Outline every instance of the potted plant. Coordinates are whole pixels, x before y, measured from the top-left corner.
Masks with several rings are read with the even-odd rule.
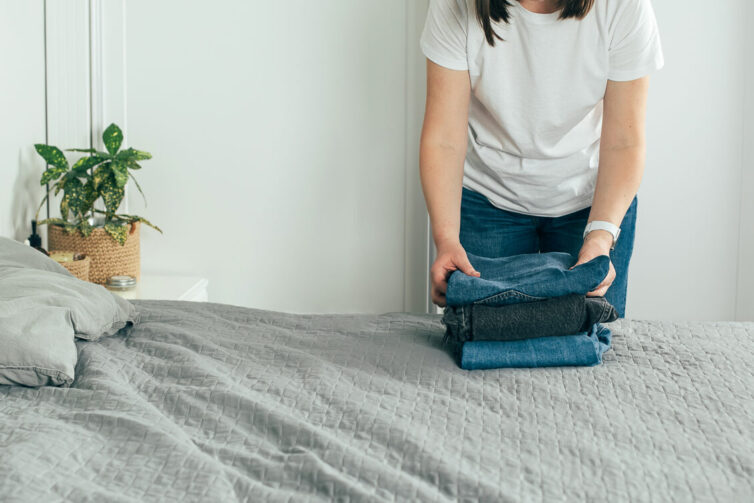
[[[89,276],[91,282],[103,284],[110,276],[126,274],[140,278],[140,254],[139,231],[141,223],[163,232],[141,216],[117,213],[125,193],[125,186],[130,178],[144,198],[141,188],[132,173],[141,168],[139,161],[150,159],[152,154],[130,148],[120,150],[124,135],[118,125],[112,124],[104,132],[102,137],[106,152],[89,149],[66,149],[70,152],[81,152],[87,154],[79,159],[71,166],[63,153],[58,147],[44,144],[35,144],[35,149],[48,165],[40,180],[41,185],[50,184],[38,210],[37,215],[52,192],[56,195],[62,191],[63,195],[60,204],[60,218],[50,218],[40,221],[39,225],[48,224],[48,248],[86,254],[91,260]]]

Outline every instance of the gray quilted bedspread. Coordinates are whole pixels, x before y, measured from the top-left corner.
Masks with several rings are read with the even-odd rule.
[[[0,388],[0,500],[6,501],[457,501],[754,501],[754,323],[673,323],[622,321],[612,324],[615,344],[599,367],[462,371],[439,345],[444,331],[438,315],[299,315],[213,304],[146,301],[138,303],[143,322],[129,333],[79,344],[77,377],[71,389],[4,387]]]

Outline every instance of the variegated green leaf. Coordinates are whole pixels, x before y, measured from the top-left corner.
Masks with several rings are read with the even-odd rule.
[[[64,189],[64,195],[61,201],[61,215],[64,219],[68,219],[68,211],[70,210],[74,216],[82,216],[91,209],[91,202],[93,202],[93,197],[91,191],[91,186],[82,184],[78,178],[72,178],[66,182]]]
[[[112,171],[110,162],[106,162],[96,167],[94,171],[92,178],[95,190],[100,190],[100,186],[108,179],[112,178]]]
[[[105,146],[107,150],[111,155],[115,155],[122,143],[123,139],[123,134],[120,128],[116,124],[112,123],[106,129],[103,134],[103,141]]]
[[[112,170],[116,184],[120,188],[124,187],[128,180],[128,172],[127,167],[125,163],[117,160],[112,162]]]
[[[106,160],[106,159],[97,155],[91,155],[93,156],[83,157],[76,162],[71,168],[71,172],[76,176],[82,177],[87,175],[88,171],[95,166]]]
[[[137,150],[132,148],[128,148],[118,153],[116,157],[118,159],[128,161],[137,161],[151,159],[151,154],[147,152]]]
[[[128,161],[128,166],[130,170],[139,170],[143,168],[136,162],[134,161]]]
[[[140,222],[162,233],[164,232],[161,229],[144,218],[136,215],[120,214],[116,216],[121,218],[130,223],[136,222]]]
[[[55,166],[53,166],[44,171],[40,181],[40,185],[44,185],[54,180],[57,180],[61,175],[67,171],[67,167],[63,168]]]
[[[83,210],[82,213],[85,214],[91,212],[92,207],[95,201],[99,197],[94,187],[94,182],[90,177],[83,186],[84,194]]]
[[[59,208],[62,219],[68,220],[69,206],[68,198],[64,195],[60,202],[60,204]]]
[[[62,226],[67,224],[67,221],[64,220],[60,218],[47,218],[49,219],[44,219],[37,222],[37,225],[40,226],[48,224],[49,225],[58,225]]]
[[[39,155],[45,160],[48,165],[53,166],[64,172],[68,170],[69,164],[62,151],[58,147],[42,144],[34,144],[35,148]]]
[[[89,223],[87,219],[84,219],[79,222],[78,227],[79,230],[84,237],[88,237],[92,232],[93,228],[92,227]]]
[[[128,231],[127,226],[123,225],[118,225],[112,222],[105,224],[104,229],[117,242],[121,245],[124,245],[127,239]]]
[[[72,234],[76,232],[77,230],[77,226],[66,222],[64,225],[64,229],[67,234]]]
[[[99,186],[99,191],[104,201],[107,212],[111,214],[116,212],[124,196],[124,188],[118,186],[113,177],[112,176],[105,179]]]
[[[162,229],[145,219],[141,217],[138,217],[138,221],[156,230],[162,234],[163,233]]]

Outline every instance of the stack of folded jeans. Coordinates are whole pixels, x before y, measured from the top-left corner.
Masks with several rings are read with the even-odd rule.
[[[449,344],[461,367],[468,370],[489,368],[594,365],[601,363],[603,353],[610,347],[611,331],[599,323],[617,320],[617,311],[602,297],[586,297],[586,293],[595,289],[608,274],[609,256],[599,256],[570,270],[576,259],[569,254],[555,252],[490,258],[467,254],[470,262],[482,277],[469,276],[456,270],[449,276],[446,297],[447,304],[442,320],[446,328],[444,343]]]

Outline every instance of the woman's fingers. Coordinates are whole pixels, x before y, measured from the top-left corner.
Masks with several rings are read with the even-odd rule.
[[[609,274],[594,290],[586,294],[586,295],[590,297],[599,296],[604,296],[612,283],[613,280],[609,278]]]
[[[445,281],[445,275],[444,268],[436,267],[433,266],[431,270],[431,276],[432,284],[435,285]]]
[[[447,270],[445,266],[439,265],[432,267],[431,274],[432,284],[438,292],[444,294],[446,290],[447,286],[447,279],[451,271]]]
[[[466,253],[465,252],[454,258],[454,262],[457,267],[464,273],[470,276],[475,276],[479,277],[481,274],[477,271],[474,268],[470,262]]]
[[[432,290],[432,301],[437,305],[440,307],[445,307],[446,303],[445,299],[445,295],[441,293],[438,289],[434,288]]]
[[[447,272],[441,263],[435,263],[431,269],[431,278],[432,282],[431,295],[432,301],[440,307],[445,307],[445,294],[447,287]]]
[[[608,290],[609,286],[605,286],[596,289],[586,294],[587,297],[604,297]]]
[[[440,307],[444,307],[446,303],[447,280],[453,271],[458,270],[470,276],[481,277],[480,273],[476,271],[470,262],[466,253],[460,245],[456,245],[445,249],[440,253],[431,268],[430,273],[432,284],[431,293],[432,301]]]

